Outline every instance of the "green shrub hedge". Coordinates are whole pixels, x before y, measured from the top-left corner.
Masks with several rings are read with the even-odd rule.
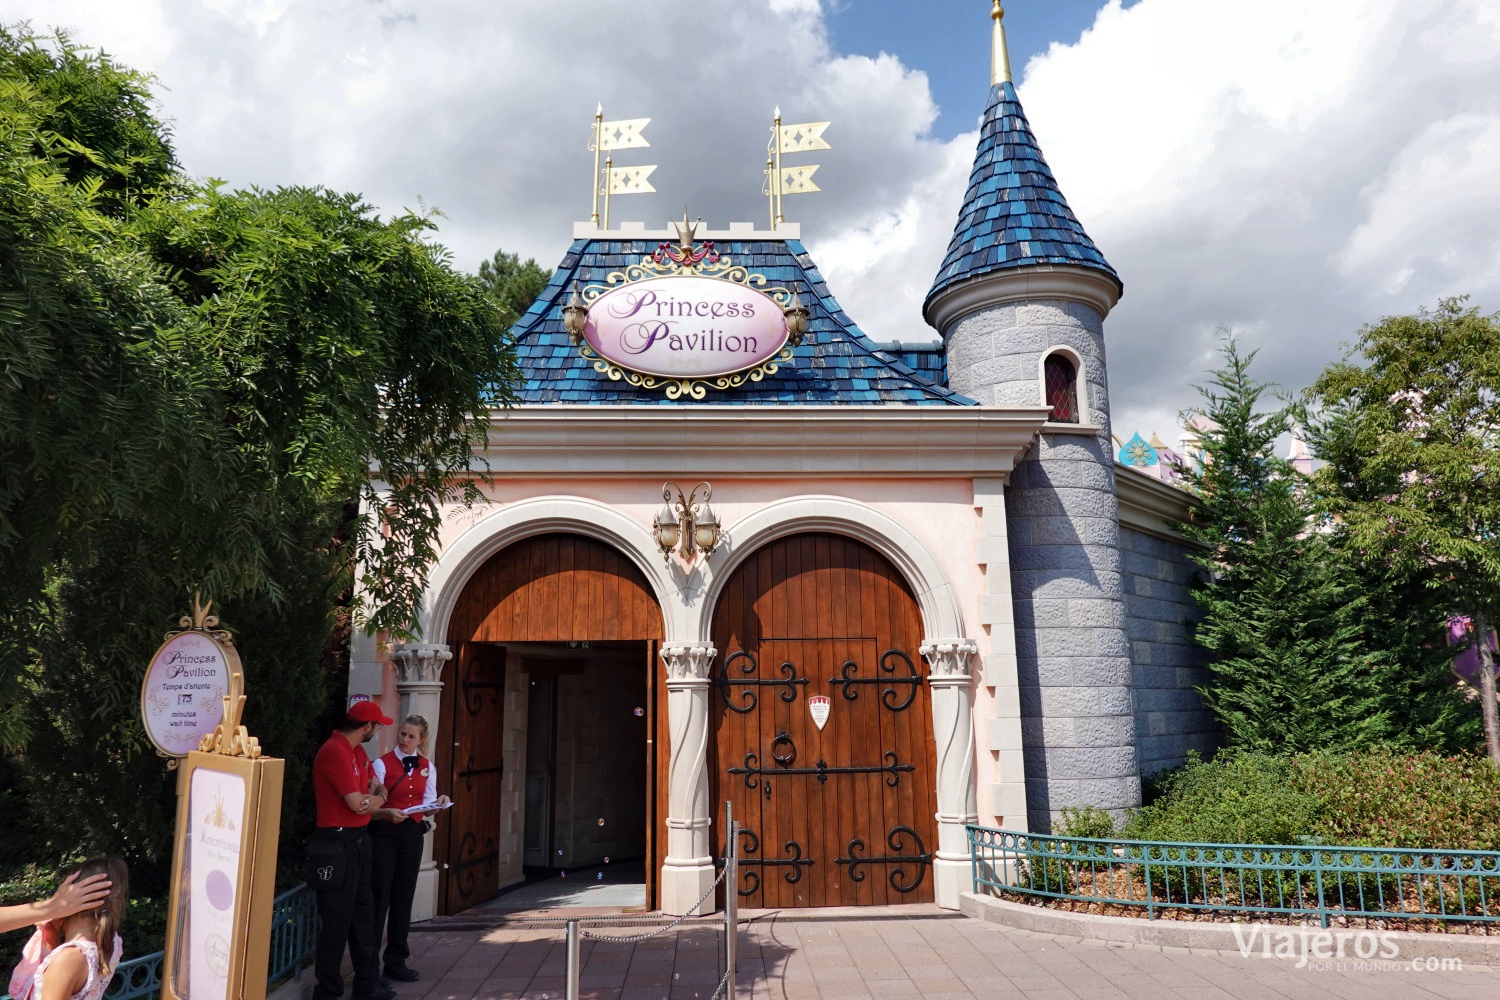
[[[1156,780],[1155,797],[1127,820],[1120,834],[1131,839],[1185,842],[1290,844],[1317,843],[1461,850],[1500,850],[1500,771],[1482,756],[1369,750],[1280,756],[1246,753],[1223,753],[1210,762],[1192,757],[1185,766]]]

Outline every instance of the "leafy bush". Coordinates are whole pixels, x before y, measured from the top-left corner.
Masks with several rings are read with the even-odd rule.
[[[1193,756],[1183,768],[1159,778],[1159,796],[1130,817],[1121,835],[1133,839],[1208,843],[1321,844],[1465,850],[1500,850],[1500,771],[1479,755],[1444,756],[1431,752],[1404,754],[1386,748],[1342,753],[1323,752],[1283,757],[1248,753],[1224,753],[1209,763]]]
[[[1446,757],[1430,752],[1399,754],[1381,749],[1355,754],[1313,754],[1294,759],[1295,783],[1319,803],[1318,821],[1310,832],[1331,844],[1363,844],[1393,847],[1476,850],[1500,850],[1500,772],[1483,756],[1473,755]]]
[[[1126,823],[1122,834],[1130,839],[1207,843],[1245,843],[1292,844],[1314,828],[1318,812],[1317,801],[1292,782],[1293,759],[1253,753],[1223,753],[1209,763],[1192,753],[1185,767],[1159,778],[1160,794],[1156,801],[1136,812]]]
[[[1115,836],[1115,819],[1105,810],[1092,806],[1086,806],[1081,809],[1063,808],[1055,833],[1060,836],[1102,839]]]

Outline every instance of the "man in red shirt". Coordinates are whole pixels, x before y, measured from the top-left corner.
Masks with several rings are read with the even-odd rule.
[[[393,723],[372,701],[360,701],[350,707],[346,719],[319,750],[312,769],[316,809],[316,829],[308,847],[308,883],[314,886],[321,923],[316,947],[314,1000],[333,1000],[343,994],[342,959],[347,944],[354,969],[353,1000],[395,1000],[395,991],[381,983],[372,880],[372,848],[367,829],[371,812],[384,806],[387,792],[374,777],[364,746],[382,726]]]

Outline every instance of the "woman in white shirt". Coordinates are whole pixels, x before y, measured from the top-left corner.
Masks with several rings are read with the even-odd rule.
[[[408,935],[413,899],[422,852],[426,815],[448,804],[448,797],[438,795],[436,768],[424,754],[430,726],[422,716],[412,715],[403,720],[397,732],[396,748],[372,762],[376,780],[387,789],[388,797],[382,809],[374,811],[369,828],[373,849],[373,875],[377,934],[384,930],[386,939],[383,962],[384,976],[405,983],[420,980],[420,973],[405,963],[410,954]]]

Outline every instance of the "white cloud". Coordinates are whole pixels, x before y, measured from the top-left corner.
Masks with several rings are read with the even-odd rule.
[[[1500,311],[1500,88],[1500,1],[1479,0],[1268,0],[1247,4],[1176,0],[1144,0],[1127,11],[1112,1],[1076,45],[1058,46],[1029,64],[1019,93],[1069,202],[1126,282],[1126,296],[1106,326],[1117,431],[1167,429],[1177,408],[1196,402],[1188,386],[1213,362],[1214,330],[1227,326],[1261,353],[1261,373],[1294,390],[1306,385],[1368,321],[1433,305],[1439,296],[1469,291],[1480,306]]]
[[[1500,215],[1500,117],[1467,113],[1431,123],[1400,151],[1383,174],[1360,193],[1366,208],[1366,218],[1350,236],[1338,259],[1340,273],[1363,281],[1388,294],[1399,294],[1414,281],[1439,281],[1456,290],[1492,284],[1500,269],[1500,242],[1494,237]]]
[[[817,1],[659,3],[453,0],[438,5],[417,0],[259,0],[254,3],[54,0],[34,23],[75,27],[78,38],[158,75],[163,111],[173,122],[186,169],[241,185],[313,183],[360,191],[385,212],[426,201],[447,213],[442,236],[469,267],[501,245],[554,263],[590,207],[588,133],[597,100],[611,117],[651,117],[650,148],[622,154],[617,164],[658,163],[653,180],[661,195],[616,199],[613,219],[663,220],[687,203],[714,225],[766,215],[759,195],[771,109],[779,103],[790,121],[832,119],[835,154],[797,160],[820,163],[825,196],[788,200],[789,217],[842,225],[860,215],[870,186],[887,197],[926,165],[919,138],[936,115],[923,77],[890,58],[832,57]],[[0,17],[11,20],[28,14],[15,0],[0,0]]]
[[[611,117],[651,117],[650,148],[621,155],[620,163],[656,163],[659,195],[617,199],[613,218],[661,221],[687,206],[712,224],[766,218],[760,190],[771,107],[780,105],[789,121],[829,119],[832,150],[795,159],[821,163],[822,194],[788,199],[786,206],[847,312],[878,339],[927,338],[919,307],[944,252],[963,193],[977,136],[935,141],[927,77],[892,58],[832,53],[818,0],[515,1],[333,0],[50,0],[40,16],[19,0],[0,0],[0,19],[75,26],[80,38],[158,75],[186,168],[239,185],[313,183],[360,191],[387,213],[424,200],[448,213],[441,235],[466,267],[502,246],[555,263],[589,205],[588,126],[597,100]],[[1483,307],[1500,306],[1500,0],[1257,0],[1142,0],[1127,10],[1110,0],[1082,38],[1055,46],[1026,65],[1019,93],[1069,202],[1126,282],[1126,297],[1107,323],[1116,428],[1173,435],[1172,418],[1213,358],[1214,329],[1229,326],[1262,352],[1264,374],[1301,387],[1363,323],[1468,290]],[[971,107],[944,110],[978,117],[985,95],[977,90]]]

